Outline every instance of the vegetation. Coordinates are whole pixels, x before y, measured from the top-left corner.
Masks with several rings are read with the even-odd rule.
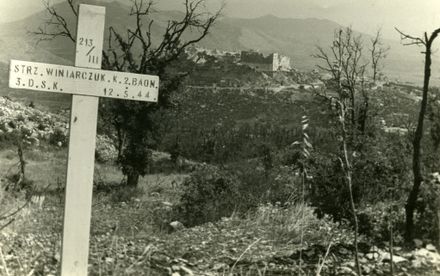
[[[150,40],[152,2],[134,1],[132,12],[135,24],[125,38],[111,27],[109,48],[104,52],[106,69],[159,74],[163,83],[159,105],[104,101],[100,120],[96,161],[89,266],[90,275],[407,275],[427,275],[440,267],[440,257],[435,246],[440,246],[439,185],[440,181],[438,156],[440,115],[438,103],[439,90],[429,88],[431,46],[440,29],[422,39],[403,34],[403,38],[426,47],[425,82],[422,89],[386,80],[381,73],[387,52],[379,31],[371,40],[366,40],[349,28],[335,29],[333,44],[317,46],[315,58],[319,69],[312,72],[281,72],[266,74],[236,63],[230,55],[219,57],[201,54],[205,62],[193,58],[185,49],[205,36],[219,15],[198,13],[203,1],[185,1],[185,19],[169,23],[162,41],[154,47]],[[0,272],[9,275],[54,275],[59,271],[62,210],[64,200],[66,149],[66,115],[35,112],[36,106],[30,107],[2,98],[0,109],[0,204],[6,208],[0,212]],[[202,31],[195,39],[185,42],[182,37],[192,27]],[[421,142],[429,127],[431,142]],[[47,7],[57,23],[57,10]],[[72,1],[68,1],[73,12],[77,12]],[[221,76],[224,72],[229,84]]]
[[[421,184],[423,180],[421,161],[421,146],[424,130],[424,122],[427,110],[428,102],[429,82],[430,84],[432,57],[431,59],[432,50],[431,48],[433,43],[439,34],[440,33],[440,29],[436,29],[428,38],[426,31],[423,39],[411,36],[403,33],[398,30],[402,37],[402,40],[407,40],[411,41],[406,45],[423,45],[425,49],[424,53],[425,57],[424,78],[422,92],[422,100],[420,106],[420,110],[418,118],[417,125],[414,135],[413,142],[413,162],[412,167],[414,179],[413,186],[405,206],[406,212],[406,240],[409,241],[413,238],[414,226],[414,212],[416,207],[416,203]]]
[[[146,175],[149,162],[150,148],[154,147],[153,138],[155,136],[157,127],[153,120],[154,113],[159,110],[172,107],[171,93],[176,91],[180,85],[183,76],[173,70],[172,66],[184,52],[186,48],[202,40],[209,32],[212,26],[220,14],[220,10],[213,14],[203,11],[204,0],[188,0],[184,2],[185,14],[181,20],[169,20],[161,41],[154,41],[152,31],[154,23],[150,16],[153,12],[154,0],[135,0],[132,4],[130,15],[135,21],[134,27],[128,27],[125,36],[113,27],[109,27],[109,35],[108,48],[103,51],[102,69],[121,71],[143,74],[158,75],[161,81],[158,103],[150,103],[130,101],[104,100],[100,111],[105,123],[110,124],[116,134],[119,155],[118,162],[127,178],[127,186],[137,186],[140,176]],[[65,19],[55,8],[46,3],[46,9],[51,16],[45,27],[38,30],[35,34],[41,36],[41,39],[52,39],[62,36],[68,37],[73,43],[76,39]],[[78,13],[76,5],[73,0],[67,0],[73,14],[77,17]],[[183,37],[189,34],[197,34],[192,38],[184,41]]]

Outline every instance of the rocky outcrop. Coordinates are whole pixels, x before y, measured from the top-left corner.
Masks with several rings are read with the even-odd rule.
[[[7,97],[0,97],[0,142],[6,140],[13,141],[19,138],[16,135],[21,136],[22,141],[29,146],[38,147],[43,142],[58,147],[63,147],[67,145],[68,138],[69,124],[68,113],[58,114],[40,110],[12,100]],[[104,135],[97,135],[96,156],[99,162],[105,162],[113,160],[116,156],[117,152],[110,138]]]
[[[16,102],[6,97],[0,97],[0,135],[4,138],[8,138],[12,135],[20,134],[24,142],[30,145],[38,146],[42,140],[54,143],[54,144],[65,143],[68,131],[68,121],[66,117],[59,115],[43,111],[27,106],[22,103]]]

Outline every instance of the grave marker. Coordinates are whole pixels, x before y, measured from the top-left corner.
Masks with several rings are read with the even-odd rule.
[[[98,106],[99,97],[107,97],[131,100],[157,102],[159,78],[155,76],[100,70],[101,65],[105,16],[105,7],[81,4],[79,10],[76,48],[75,67],[23,61],[11,60],[9,86],[15,88],[73,94],[71,111],[68,162],[66,186],[62,251],[61,275],[65,276],[76,275],[87,275],[93,180],[96,131]]]

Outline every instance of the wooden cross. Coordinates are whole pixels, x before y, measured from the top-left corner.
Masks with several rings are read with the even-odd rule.
[[[105,7],[81,4],[79,8],[76,48],[75,67],[23,61],[11,60],[9,86],[14,88],[73,94],[71,110],[68,162],[65,199],[62,253],[61,275],[87,275],[93,181],[95,145],[99,96],[131,100],[157,102],[159,78],[155,76],[100,70],[101,66],[104,28],[105,22]]]

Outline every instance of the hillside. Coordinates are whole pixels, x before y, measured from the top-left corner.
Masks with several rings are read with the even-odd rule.
[[[213,49],[229,50],[255,49],[264,53],[277,52],[290,56],[294,67],[301,70],[309,70],[315,68],[316,60],[310,56],[315,52],[315,46],[319,44],[323,46],[330,45],[334,29],[341,26],[332,21],[311,18],[305,19],[281,18],[273,16],[264,16],[259,18],[246,19],[225,17],[220,19],[206,38],[200,42],[200,46]],[[7,64],[11,58],[66,64],[72,64],[74,53],[74,44],[66,38],[59,38],[53,41],[44,41],[35,46],[35,37],[28,32],[37,30],[48,16],[44,12],[40,12],[19,21],[0,25],[0,46],[4,49],[0,54],[0,62]],[[421,83],[423,60],[420,50],[414,47],[403,47],[398,40],[386,40],[386,44],[390,46],[390,51],[385,66],[385,72],[391,79],[398,79],[403,82]],[[112,26],[124,33],[124,28],[133,24],[133,19],[128,16],[129,12],[129,6],[117,2],[105,3],[107,16],[106,27]],[[152,29],[152,39],[154,44],[160,41],[162,32],[168,19],[174,19],[182,17],[183,13],[175,11],[161,11],[151,15],[154,22]],[[66,4],[58,4],[54,7],[66,19],[74,34],[76,26],[75,18]],[[440,84],[440,78],[436,77],[436,73],[440,73],[440,68],[435,61],[439,58],[434,57],[433,84]],[[363,34],[366,45],[370,35]]]

